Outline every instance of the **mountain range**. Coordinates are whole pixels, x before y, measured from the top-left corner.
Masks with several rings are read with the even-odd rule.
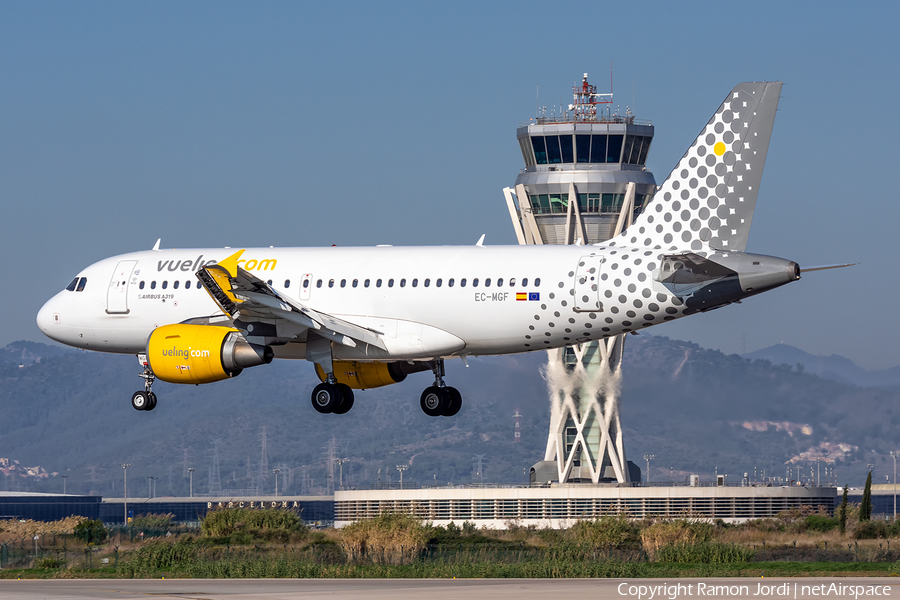
[[[317,380],[309,362],[282,361],[246,370],[236,379],[203,386],[154,385],[160,401],[154,412],[136,412],[129,403],[132,392],[142,387],[136,358],[77,351],[31,342],[16,342],[0,349],[0,457],[38,467],[52,476],[37,478],[18,473],[0,474],[0,490],[61,491],[65,474],[68,492],[122,495],[123,463],[128,463],[129,496],[140,495],[188,495],[192,467],[194,493],[273,493],[277,468],[280,494],[328,494],[336,485],[365,486],[397,479],[397,465],[409,465],[403,480],[424,483],[521,483],[529,466],[543,458],[549,420],[548,390],[543,376],[544,352],[469,360],[469,369],[458,361],[448,361],[446,380],[464,393],[464,407],[455,418],[429,418],[419,409],[419,393],[432,382],[429,373],[415,374],[400,384],[357,393],[355,406],[347,415],[321,415],[312,408],[308,395]],[[683,480],[693,472],[708,480],[716,473],[737,477],[786,476],[788,467],[806,477],[818,467],[823,482],[826,465],[834,466],[839,483],[862,484],[868,463],[875,464],[876,482],[890,471],[889,456],[900,420],[900,385],[863,386],[850,384],[846,370],[830,369],[845,379],[826,378],[788,352],[763,359],[724,354],[689,343],[644,333],[627,339],[620,413],[627,456],[645,470],[644,454],[655,455],[650,474],[651,481]],[[514,437],[517,410],[521,429],[521,442]],[[348,458],[341,468],[333,461]]]
[[[891,387],[900,386],[900,366],[878,370],[867,370],[845,357],[838,355],[820,356],[810,354],[802,350],[786,344],[777,344],[741,356],[755,360],[767,360],[775,364],[802,365],[803,370],[825,379],[862,387]]]

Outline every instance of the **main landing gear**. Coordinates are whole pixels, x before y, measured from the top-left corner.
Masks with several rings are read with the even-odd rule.
[[[354,401],[354,394],[352,389],[347,385],[342,383],[338,383],[332,374],[328,374],[325,382],[321,383],[314,388],[311,399],[314,409],[321,413],[326,413],[345,414],[352,408]]]
[[[157,404],[157,398],[156,394],[152,392],[152,384],[155,379],[155,376],[149,366],[146,355],[138,355],[139,362],[143,368],[143,372],[138,375],[145,380],[145,390],[134,392],[131,402],[134,409],[141,411],[149,411],[154,409]]]
[[[431,366],[435,377],[434,385],[424,389],[420,399],[420,405],[425,414],[432,417],[441,416],[451,417],[458,413],[462,405],[462,398],[460,392],[455,388],[445,385],[443,380],[444,372],[444,359],[436,359]]]

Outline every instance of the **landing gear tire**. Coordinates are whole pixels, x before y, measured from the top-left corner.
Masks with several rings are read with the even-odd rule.
[[[461,408],[462,404],[462,398],[460,393],[456,388],[450,387],[446,387],[445,390],[448,393],[450,402],[449,403],[446,410],[443,412],[443,416],[450,417],[455,416]]]
[[[132,399],[132,406],[137,410],[141,411],[148,410],[148,406],[150,406],[150,393],[143,391],[138,391],[133,394]]]
[[[354,403],[354,393],[348,384],[339,383],[334,386],[338,388],[341,399],[339,406],[333,410],[334,414],[345,414],[351,409]]]
[[[319,412],[325,414],[334,412],[341,406],[341,392],[338,385],[327,383],[321,383],[314,388],[311,399],[314,408]]]
[[[442,388],[437,386],[432,386],[425,389],[422,394],[420,400],[420,404],[423,411],[427,416],[435,417],[443,415],[451,405],[451,398],[446,388]]]
[[[157,405],[157,397],[155,393],[149,391],[148,396],[149,401],[145,410],[150,411],[154,410]]]

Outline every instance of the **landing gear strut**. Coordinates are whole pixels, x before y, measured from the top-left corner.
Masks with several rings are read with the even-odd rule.
[[[135,392],[132,397],[132,405],[136,410],[145,411],[153,410],[157,404],[157,398],[156,394],[152,392],[152,385],[155,379],[155,375],[150,368],[146,355],[138,355],[139,364],[143,367],[143,371],[138,375],[145,380],[145,390]]]
[[[354,396],[353,391],[348,385],[337,382],[332,373],[329,373],[326,377],[326,381],[316,386],[313,391],[311,399],[313,406],[318,412],[323,413],[345,414],[352,408],[354,401]]]
[[[453,416],[458,413],[462,405],[462,397],[457,389],[446,385],[443,380],[444,372],[444,359],[436,359],[431,366],[435,377],[434,385],[425,389],[420,398],[420,405],[425,414],[432,417],[441,416]]]

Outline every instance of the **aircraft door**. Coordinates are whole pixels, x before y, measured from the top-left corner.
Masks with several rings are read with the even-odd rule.
[[[579,312],[602,311],[599,286],[601,265],[606,259],[596,255],[588,255],[580,258],[575,274],[574,290],[575,294],[574,311]]]
[[[135,260],[121,260],[117,265],[109,285],[107,299],[107,305],[106,312],[109,314],[125,314],[129,313],[127,302],[127,293],[133,269],[138,262]]]

